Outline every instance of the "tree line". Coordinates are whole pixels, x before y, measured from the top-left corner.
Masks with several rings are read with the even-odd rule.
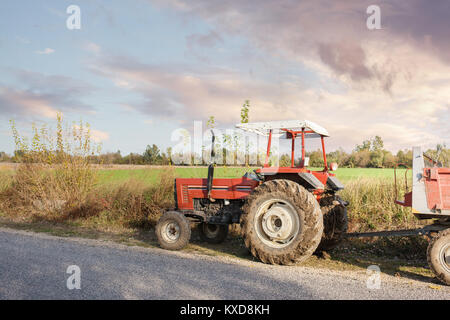
[[[364,141],[350,152],[346,152],[341,148],[335,151],[327,153],[327,163],[336,162],[340,167],[357,168],[392,168],[401,163],[412,167],[412,150],[399,150],[395,155],[384,148],[384,142],[380,136],[376,136]],[[163,151],[155,144],[147,146],[143,153],[133,153],[123,156],[120,151],[94,154],[88,156],[89,162],[95,164],[118,164],[141,165],[172,165],[174,156],[170,147]],[[248,164],[250,159],[257,159],[256,166],[261,166],[265,156],[260,154],[251,154],[247,146],[244,155],[237,151],[238,147],[235,136],[224,135],[222,145],[215,143],[215,148],[222,151],[223,158],[230,159],[229,154],[235,163],[227,164],[231,166]],[[425,152],[430,158],[438,160],[445,166],[449,166],[450,150],[444,145],[437,145],[435,150],[430,149]],[[324,163],[322,150],[306,152],[310,167],[322,167]],[[0,152],[0,162],[22,162],[24,150],[16,150],[13,155],[9,155],[5,152]],[[188,161],[183,161],[182,165],[208,165],[203,156],[193,154],[187,156]],[[249,123],[250,101],[246,99],[240,110],[241,123]],[[291,166],[290,154],[282,154],[278,159],[278,166]],[[214,129],[215,123],[215,116],[210,116],[207,122],[207,129]],[[61,137],[61,115],[58,116],[58,137]],[[13,135],[18,136],[13,122],[12,123]],[[242,156],[245,161],[238,162],[238,153],[242,160]],[[295,163],[299,163],[300,159],[296,158]],[[270,162],[274,164],[273,157]]]
[[[395,154],[385,149],[383,141],[379,135],[363,142],[356,146],[352,152],[347,152],[341,149],[327,153],[327,159],[328,163],[335,162],[341,167],[354,168],[393,168],[399,163],[412,166],[412,150],[400,150]],[[156,144],[148,145],[143,154],[137,153],[133,153],[123,156],[120,151],[88,156],[90,162],[94,164],[118,164],[141,165],[172,165],[172,148],[168,148],[163,152]],[[446,148],[442,145],[438,145],[435,149],[426,150],[425,153],[433,159],[439,160],[443,165],[448,166],[450,157],[450,149]],[[309,167],[322,167],[324,164],[322,150],[306,152],[306,156],[309,157]],[[5,152],[0,152],[0,162],[21,162],[21,152],[16,150],[13,156],[9,155]],[[282,154],[279,158],[279,166],[291,166],[290,154]],[[207,165],[208,163],[204,161],[200,163],[194,163],[194,157],[192,157],[190,162],[184,163],[184,165]],[[225,149],[224,154],[232,151]],[[259,161],[258,166],[263,165]],[[297,164],[299,159],[295,159]]]

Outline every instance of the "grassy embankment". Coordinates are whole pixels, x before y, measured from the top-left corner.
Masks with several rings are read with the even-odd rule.
[[[150,246],[157,246],[152,228],[163,209],[173,206],[173,177],[206,177],[206,168],[99,169],[94,171],[96,178],[90,197],[85,198],[84,211],[81,215],[79,210],[64,212],[64,208],[42,212],[31,205],[16,208],[6,205],[11,199],[4,198],[15,182],[15,172],[8,167],[0,167],[0,204],[2,208],[0,214],[0,225],[23,229],[50,233],[62,236],[75,236],[108,239],[129,245]],[[408,210],[394,204],[393,169],[358,169],[340,168],[336,173],[339,179],[346,185],[346,189],[341,192],[341,196],[349,202],[349,231],[359,231],[408,228],[417,226],[418,222]],[[420,237],[408,239],[377,239],[369,241],[355,240],[347,241],[339,248],[321,257],[314,256],[305,263],[311,266],[346,270],[350,269],[361,270],[371,264],[378,264],[383,272],[428,280],[432,273],[427,269],[425,256],[426,240]],[[211,255],[225,255],[246,259],[252,259],[238,236],[231,237],[225,243],[218,245],[210,245],[199,242],[194,231],[192,243],[185,250]],[[238,177],[248,170],[244,168],[220,168],[216,169],[216,177]]]

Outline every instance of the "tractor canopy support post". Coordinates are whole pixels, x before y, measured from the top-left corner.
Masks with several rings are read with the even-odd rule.
[[[306,166],[305,165],[305,132],[304,128],[302,128],[301,137],[302,137],[301,141],[302,145],[302,161],[301,159],[302,167]]]
[[[295,142],[296,134],[292,132],[291,135],[292,133],[292,137],[291,154],[291,167],[294,167],[295,163],[294,161],[295,157]]]
[[[324,164],[324,171],[327,171],[328,170],[326,154],[324,141],[324,137],[322,135],[321,137],[321,141],[323,154]]]
[[[268,163],[269,159],[271,146],[272,134],[272,130],[270,130],[269,133],[267,149],[266,157],[264,167],[268,167]]]

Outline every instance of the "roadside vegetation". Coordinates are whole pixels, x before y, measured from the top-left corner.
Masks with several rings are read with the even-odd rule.
[[[68,222],[102,231],[122,231],[135,228],[143,228],[147,230],[154,226],[163,210],[173,207],[173,178],[178,177],[206,177],[207,167],[184,167],[164,166],[152,168],[136,166],[120,169],[94,165],[90,159],[101,151],[90,139],[89,126],[81,123],[66,125],[59,114],[55,132],[45,126],[40,128],[33,127],[33,136],[31,141],[20,135],[13,122],[12,129],[16,145],[16,154],[20,161],[15,167],[4,165],[0,167],[0,209],[4,218],[20,221]],[[349,229],[353,232],[373,230],[410,228],[417,226],[418,222],[407,208],[399,206],[394,203],[395,194],[392,169],[366,168],[339,168],[336,173],[338,178],[346,184],[345,190],[341,191],[341,195],[349,204]],[[242,176],[246,172],[255,169],[250,167],[220,167],[216,169],[216,177],[229,178]],[[399,169],[398,193],[400,197],[405,193],[403,179],[404,169]]]
[[[173,191],[175,177],[207,177],[207,167],[176,167],[169,165],[151,168],[134,166],[123,169],[99,165],[101,150],[91,139],[89,125],[80,122],[68,125],[63,122],[62,116],[58,115],[55,131],[45,125],[39,128],[33,125],[31,140],[21,135],[12,121],[11,125],[16,147],[14,158],[17,164],[13,166],[0,163],[0,225],[45,232],[66,236],[100,237],[132,245],[157,246],[152,229],[163,211],[174,206]],[[357,232],[418,227],[420,223],[408,209],[395,204],[395,189],[393,177],[393,169],[340,167],[336,172],[337,176],[347,186],[339,195],[348,202],[349,232]],[[307,264],[337,268],[354,268],[376,263],[384,266],[394,274],[399,272],[400,265],[406,265],[404,273],[431,275],[426,267],[425,250],[427,241],[422,237],[415,238],[356,240],[347,241],[337,250],[311,258]],[[233,227],[229,241],[217,246],[201,244],[196,239],[188,246],[187,250],[213,255],[223,254],[247,259],[251,259],[240,238],[239,227]],[[376,138],[357,147],[354,156],[376,153],[383,150],[382,140]],[[255,168],[247,167],[218,167],[215,172],[217,177],[238,177]],[[147,148],[145,159],[164,159],[157,146]],[[398,197],[402,197],[405,191],[403,169],[399,169]],[[314,155],[310,154],[313,166],[320,167],[321,163],[314,160]],[[338,162],[342,153],[329,154]],[[387,255],[389,263],[380,260],[382,254]],[[443,151],[440,159],[447,159],[447,150]],[[406,157],[406,162],[410,161],[407,153],[399,153]],[[149,163],[165,163],[152,160]],[[170,155],[167,160],[170,165]]]

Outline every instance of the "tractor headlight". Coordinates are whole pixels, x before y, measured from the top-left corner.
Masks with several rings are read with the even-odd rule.
[[[332,162],[329,167],[329,170],[332,171],[336,171],[338,168],[338,164],[334,162]]]

